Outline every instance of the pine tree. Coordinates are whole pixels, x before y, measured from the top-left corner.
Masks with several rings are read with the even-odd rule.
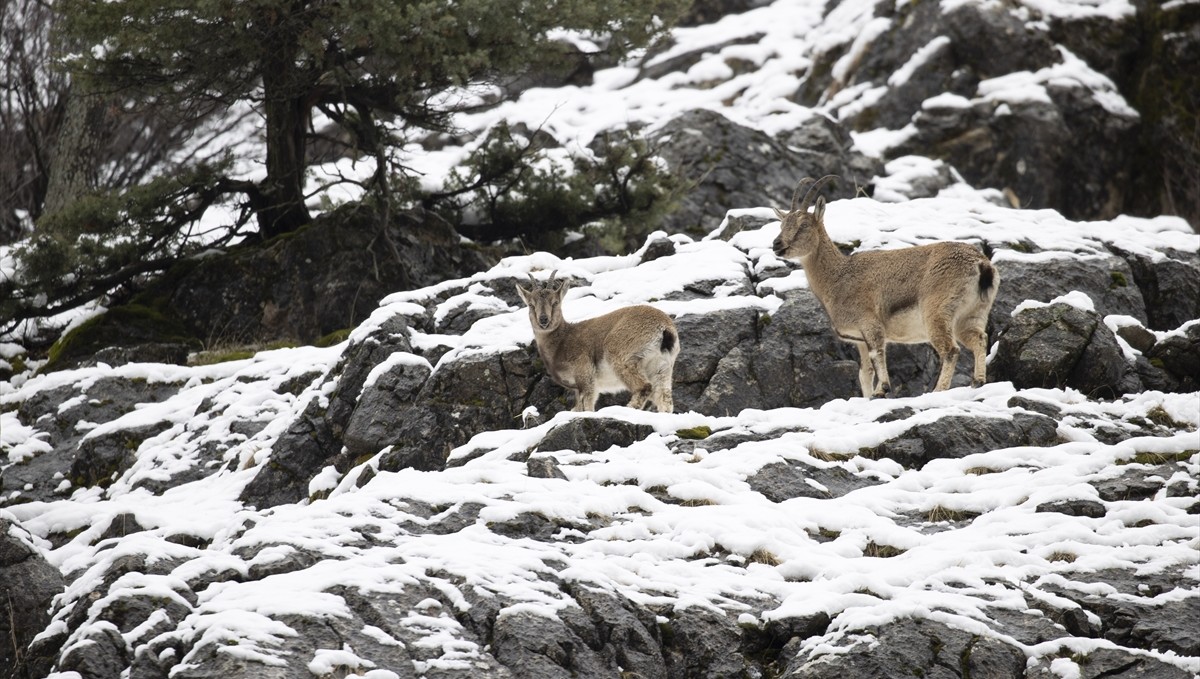
[[[303,190],[312,115],[318,110],[342,127],[358,148],[383,160],[389,129],[445,127],[459,99],[441,96],[447,91],[552,65],[563,56],[562,44],[553,38],[562,30],[586,32],[615,59],[652,40],[686,4],[679,0],[239,0],[61,0],[67,44],[90,45],[67,62],[101,90],[194,116],[249,101],[264,118],[266,178],[260,182],[228,184],[246,193],[257,214],[260,233],[266,238],[298,228],[309,220]],[[388,169],[381,167],[377,172],[382,182]]]

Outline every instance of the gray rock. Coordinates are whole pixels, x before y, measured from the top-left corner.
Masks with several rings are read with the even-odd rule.
[[[840,175],[845,180],[830,187],[829,199],[854,196],[854,186],[866,186],[877,172],[878,162],[869,160],[852,146],[847,132],[836,123],[816,115],[791,133],[792,138],[774,139],[760,131],[739,125],[720,114],[706,109],[693,109],[663,126],[652,141],[660,145],[660,153],[674,171],[701,178],[699,184],[685,196],[677,210],[666,218],[663,227],[670,232],[680,232],[701,236],[714,229],[729,209],[788,204],[798,181],[806,176]]]
[[[1123,474],[1117,477],[1093,482],[1101,499],[1106,502],[1119,501],[1138,501],[1153,498],[1165,484],[1162,479],[1171,477],[1174,470],[1170,465],[1160,466],[1128,465]]]
[[[370,372],[396,351],[413,352],[409,335],[409,318],[396,316],[386,320],[366,338],[350,344],[344,352],[337,368],[339,375],[338,383],[331,397],[327,417],[336,436],[343,435],[359,403],[362,389]]]
[[[587,627],[577,626],[577,631],[592,648],[598,649],[601,654],[622,670],[622,676],[641,677],[663,677],[667,675],[658,626],[653,615],[644,608],[636,606],[624,598],[578,585],[568,585],[567,589],[579,605],[588,622]]]
[[[275,442],[268,457],[253,480],[244,488],[239,499],[246,504],[262,509],[295,502],[308,497],[309,481],[340,452],[341,445],[334,435],[318,399],[314,397],[302,413]]]
[[[755,308],[743,308],[717,311],[711,314],[693,314],[680,317],[674,320],[680,336],[680,353],[676,360],[673,377],[673,393],[676,411],[699,410],[701,394],[709,385],[722,358],[738,346],[756,340],[760,315]]]
[[[524,679],[569,679],[573,677],[594,677],[617,676],[617,666],[596,652],[564,622],[539,615],[523,612],[500,617],[493,627],[492,652],[498,661],[511,669]]]
[[[599,417],[579,417],[552,428],[537,446],[539,451],[569,450],[580,452],[590,452],[603,451],[615,446],[622,447],[631,445],[646,438],[655,432],[652,426],[629,423],[619,419]]]
[[[913,128],[907,141],[887,151],[887,160],[914,153],[947,161],[973,186],[1000,189],[1022,207],[1053,208],[1074,219],[1110,218],[1121,213],[1156,215],[1170,210],[1195,224],[1200,213],[1188,170],[1197,159],[1196,145],[1171,142],[1187,138],[1196,121],[1190,93],[1196,91],[1197,78],[1188,66],[1200,51],[1193,15],[1181,7],[1141,1],[1137,21],[1103,16],[1039,12],[1026,6],[962,3],[947,10],[938,5],[877,3],[874,8],[875,18],[888,21],[884,29],[850,59],[847,53],[856,48],[850,39],[817,51],[795,98],[807,106],[827,105],[848,88],[882,89],[876,98],[848,97],[837,113],[850,130]],[[1061,64],[1060,46],[1109,77],[1138,115],[1108,105],[1107,93],[1095,94],[1089,87],[1063,81],[1048,83],[1044,100],[998,102],[979,94],[980,81],[1013,73],[1034,72]],[[969,100],[969,105],[940,105],[933,98],[947,92]],[[1149,34],[1172,37],[1154,41]]]
[[[746,408],[771,408],[791,406],[816,406],[834,398],[844,398],[860,394],[857,379],[856,351],[833,335],[824,311],[813,294],[805,289],[788,297],[774,315],[763,316],[759,323],[758,342],[738,346],[720,358],[716,371],[704,391],[697,405],[700,412],[717,415],[736,413]]]
[[[751,489],[763,495],[773,502],[781,502],[796,497],[825,498],[838,497],[857,489],[879,484],[879,480],[859,477],[839,467],[827,468],[810,467],[798,462],[790,461],[773,463],[764,466],[745,480]],[[811,481],[823,486],[824,490],[809,483]]]
[[[1010,419],[961,416],[947,416],[930,423],[917,425],[895,438],[884,442],[870,453],[873,457],[894,459],[907,468],[918,469],[934,459],[959,459],[977,453],[1015,446],[1050,446],[1058,444],[1057,423],[1049,417],[1033,413],[1017,413]]]
[[[1140,387],[1140,381],[1129,382],[1124,378],[1132,372],[1113,334],[1096,313],[1062,303],[1027,309],[1018,314],[998,339],[999,348],[990,366],[990,379],[997,381],[1009,380],[1018,388],[1041,387],[1058,388],[1071,387],[1093,397],[1112,397]]]
[[[1019,407],[1028,411],[1041,414],[1056,420],[1061,419],[1062,409],[1058,406],[1049,402],[1032,399],[1017,395],[1010,398],[1006,405],[1009,407]]]
[[[552,456],[540,456],[528,458],[526,462],[527,469],[527,473],[530,477],[537,478],[550,478],[565,479],[567,478],[559,467],[557,459]]]
[[[12,501],[12,492],[17,491],[18,501],[52,500],[61,497],[57,488],[63,478],[70,478],[79,444],[87,432],[75,427],[80,422],[108,423],[134,410],[137,405],[163,402],[178,392],[180,384],[125,379],[114,377],[103,377],[82,386],[78,383],[38,391],[17,406],[17,415],[21,422],[35,427],[47,435],[44,439],[54,450],[15,464],[0,466],[0,507]],[[118,446],[109,448],[103,456],[112,463],[104,478],[109,479],[112,473],[126,468],[133,458],[125,459]],[[99,481],[101,469],[87,471],[92,482]],[[115,434],[107,443],[112,443],[123,434]],[[94,446],[105,447],[101,442],[95,442]]]
[[[1194,389],[1196,384],[1200,384],[1200,323],[1194,322],[1187,326],[1183,333],[1173,334],[1158,342],[1146,353],[1152,365],[1159,367],[1180,381],[1180,391]]]
[[[78,644],[74,644],[65,651],[57,664],[58,671],[69,672],[76,672],[84,679],[105,679],[121,676],[123,670],[130,662],[127,644],[118,631],[110,627],[93,627],[85,634]]]
[[[1155,335],[1140,325],[1125,325],[1118,327],[1116,332],[1117,336],[1124,340],[1134,349],[1144,353],[1148,351],[1153,347],[1157,340]]]
[[[667,666],[666,678],[673,679],[715,679],[726,677],[762,676],[752,662],[740,653],[741,641],[741,631],[736,622],[728,616],[705,609],[690,607],[675,612],[666,625],[664,631],[664,656]]]
[[[161,363],[179,365],[187,365],[189,354],[197,347],[181,342],[153,342],[126,346],[105,347],[93,354],[91,358],[78,363],[79,368],[103,363],[114,367],[131,363]]]
[[[106,488],[132,465],[136,459],[136,452],[142,441],[157,435],[174,425],[170,421],[118,430],[98,436],[87,437],[78,446],[75,459],[71,466],[68,478],[76,487],[86,487],[97,486]]]
[[[1115,314],[1130,316],[1145,324],[1147,320],[1146,306],[1140,290],[1134,283],[1134,274],[1125,260],[1115,256],[1082,259],[1068,256],[1048,262],[1023,262],[1002,258],[995,264],[1000,274],[1001,284],[989,318],[992,339],[1012,322],[1012,311],[1025,300],[1047,302],[1073,291],[1083,292],[1091,298],[1100,317]]]
[[[1047,591],[1077,604],[1081,610],[1089,612],[1100,621],[1099,630],[1089,622],[1085,632],[1087,636],[1102,637],[1123,647],[1172,652],[1185,656],[1200,656],[1200,596],[1191,586],[1178,580],[1179,567],[1152,574],[1140,574],[1132,570],[1110,569],[1074,574],[1075,583],[1044,586]],[[1097,593],[1089,586],[1093,583],[1103,583],[1125,596],[1115,597]],[[1179,596],[1161,596],[1170,592]]]
[[[1075,660],[1081,671],[1080,675],[1081,679],[1191,679],[1193,674],[1158,659],[1135,654],[1123,649],[1098,649],[1082,655]],[[1053,679],[1062,675],[1050,670],[1048,661],[1029,669],[1024,679]]]
[[[1025,679],[1025,654],[1018,648],[992,638],[977,636],[941,623],[923,619],[901,619],[870,631],[878,643],[867,641],[850,642],[848,650],[808,657],[797,657],[787,665],[783,676],[799,679],[865,679],[879,677],[921,676],[933,679],[959,679],[966,677],[993,679]]]
[[[1153,258],[1143,254],[1133,254],[1114,249],[1126,259],[1131,269],[1134,282],[1140,290],[1147,306],[1147,327],[1156,330],[1172,330],[1191,320],[1200,318],[1200,254],[1189,252],[1166,251],[1165,256]]]
[[[396,471],[410,468],[425,471],[433,471],[445,468],[447,455],[454,446],[465,442],[469,435],[457,426],[457,419],[445,409],[435,406],[417,405],[396,414],[396,426],[393,432],[392,449],[381,456],[379,466],[381,471]]]
[[[48,562],[33,544],[29,534],[19,525],[0,516],[0,602],[4,602],[4,614],[0,616],[0,677],[18,679],[44,676],[48,674],[58,649],[46,644],[30,649],[32,639],[49,625],[51,600],[63,591],[65,582],[60,571]]]
[[[461,246],[459,236],[448,223],[419,209],[397,214],[388,225],[380,225],[376,211],[350,205],[314,220],[309,226],[260,248],[235,249],[221,255],[199,259],[186,273],[153,284],[147,295],[168,299],[168,305],[195,337],[219,339],[230,344],[265,342],[285,338],[309,342],[333,332],[358,325],[376,308],[380,299],[394,291],[418,288],[487,268],[490,261],[483,248]]]
[[[363,391],[347,425],[344,436],[344,445],[355,455],[373,455],[398,439],[397,414],[402,413],[412,404],[432,372],[429,366],[417,363],[403,363],[394,366]]]
[[[1102,518],[1107,514],[1107,509],[1104,504],[1092,500],[1078,499],[1072,499],[1040,504],[1036,508],[1035,512],[1050,512],[1059,513],[1071,516],[1082,516],[1092,518]]]
[[[755,214],[745,214],[732,210],[726,213],[724,221],[724,228],[715,236],[721,240],[727,241],[735,235],[743,231],[750,231],[755,230],[773,221],[777,221],[776,217],[772,216],[768,217]]]

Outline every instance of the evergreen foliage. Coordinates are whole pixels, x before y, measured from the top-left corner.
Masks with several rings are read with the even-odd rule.
[[[673,18],[683,7],[681,0],[565,0],[539,2],[520,0],[261,0],[200,0],[193,2],[63,0],[64,29],[73,44],[92,45],[67,62],[105,87],[194,116],[241,101],[251,101],[264,115],[267,178],[255,188],[260,229],[267,238],[299,227],[309,219],[304,206],[303,182],[311,119],[318,110],[344,130],[354,147],[380,160],[374,188],[384,189],[394,133],[416,128],[443,130],[454,112],[480,101],[461,89],[551,67],[563,59],[567,48],[558,38],[566,30],[592,35],[615,58],[649,42],[668,26],[659,17]],[[458,87],[459,95],[445,96]]]
[[[58,1],[57,44],[80,46],[61,61],[88,90],[131,110],[147,110],[185,125],[235,106],[251,106],[262,118],[266,154],[262,181],[234,180],[225,174],[229,166],[186,169],[147,184],[86,197],[40,219],[35,235],[17,252],[18,276],[0,283],[0,333],[25,319],[46,316],[113,293],[201,247],[228,243],[252,217],[263,240],[294,231],[309,222],[304,179],[316,145],[342,145],[333,154],[375,157],[377,171],[362,184],[384,224],[399,201],[418,201],[446,213],[464,213],[472,200],[491,202],[486,214],[497,226],[477,231],[486,238],[504,238],[532,216],[542,216],[538,223],[557,229],[614,213],[638,215],[651,211],[653,198],[670,194],[655,182],[667,179],[635,142],[564,169],[528,168],[537,158],[529,152],[489,143],[466,171],[461,186],[437,196],[419,196],[399,150],[418,133],[449,130],[453,116],[464,109],[495,103],[503,88],[484,89],[478,86],[511,83],[538,73],[558,72],[580,54],[565,35],[585,36],[611,62],[663,35],[685,0],[453,0],[191,0],[180,2],[154,0]],[[231,197],[243,208],[242,220],[220,238],[192,233],[208,205]],[[330,121],[337,131],[314,129],[313,118]]]
[[[434,203],[442,208],[467,236],[483,240],[529,237],[599,222],[615,225],[626,241],[636,246],[674,204],[687,185],[685,180],[669,171],[657,157],[656,149],[630,129],[610,132],[597,139],[586,152],[567,155],[562,149],[547,148],[541,133],[519,134],[502,124],[494,127],[488,138],[470,155],[462,168],[453,172],[449,193],[434,197]]]
[[[165,269],[168,265],[203,249],[222,245],[236,235],[236,229],[210,234],[196,230],[196,220],[221,192],[220,167],[202,166],[173,177],[164,177],[130,189],[89,195],[42,219],[35,234],[14,249],[20,268],[17,278],[0,280],[0,331],[10,331],[23,320],[52,315],[105,295],[120,297],[121,288],[135,284],[141,276]]]

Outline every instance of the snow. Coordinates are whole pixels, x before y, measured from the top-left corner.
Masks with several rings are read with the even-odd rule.
[[[509,258],[469,278],[389,295],[341,346],[265,351],[250,359],[200,367],[156,365],[99,366],[15,379],[0,385],[0,468],[50,453],[49,433],[19,418],[19,405],[58,388],[88,389],[107,378],[175,385],[177,393],[106,422],[84,423],[86,440],[145,425],[166,427],[138,444],[133,465],[104,489],[61,485],[59,499],[14,504],[0,513],[21,522],[31,543],[73,580],[60,602],[87,601],[112,565],[129,556],[175,564],[163,575],[129,574],[104,593],[109,598],[141,592],[181,602],[191,611],[175,634],[193,642],[185,666],[209,650],[280,666],[287,640],[296,634],[279,616],[345,617],[346,603],[328,591],[336,585],[396,594],[426,584],[466,610],[466,588],[508,602],[499,615],[556,615],[572,600],[541,573],[623,595],[638,603],[727,610],[745,625],[822,612],[835,618],[829,633],[804,641],[803,652],[841,648],[865,627],[909,616],[928,617],[983,635],[992,609],[1026,610],[1027,598],[1063,602],[1051,592],[1073,572],[1126,567],[1146,574],[1181,566],[1199,587],[1197,526],[1184,497],[1112,503],[1102,519],[1035,511],[1040,503],[1096,496],[1092,483],[1113,478],[1140,453],[1193,454],[1173,467],[1182,479],[1200,475],[1197,395],[1148,392],[1099,403],[1070,390],[1019,390],[1002,383],[892,400],[837,399],[818,408],[749,409],[720,418],[690,413],[658,414],[613,407],[596,414],[559,413],[544,423],[533,405],[521,416],[528,428],[480,432],[450,453],[451,469],[382,471],[377,456],[345,476],[329,465],[308,483],[311,500],[260,511],[238,499],[279,438],[313,400],[327,401],[336,382],[327,380],[347,347],[370,339],[389,319],[430,317],[438,327],[454,314],[473,311],[485,316],[462,335],[406,331],[416,353],[395,352],[365,378],[368,386],[400,364],[436,371],[460,359],[527,346],[533,339],[526,312],[490,294],[497,286],[552,272],[579,280],[566,297],[566,315],[573,321],[647,302],[677,317],[743,307],[774,314],[787,292],[808,286],[803,270],[752,282],[782,264],[770,248],[780,229],[770,206],[748,206],[729,215],[773,220],[722,240],[726,222],[701,241],[675,235],[676,254],[642,263],[641,253],[576,260],[541,252]],[[879,90],[849,86],[814,111],[788,100],[815,53],[846,48],[833,73],[843,78],[889,22],[873,18],[873,2],[845,0],[823,17],[823,0],[780,1],[709,25],[675,30],[675,43],[651,63],[702,51],[693,68],[653,81],[627,64],[598,72],[591,87],[528,90],[515,102],[459,117],[458,126],[478,133],[503,118],[546,128],[570,149],[583,149],[600,130],[632,123],[659,124],[688,109],[709,108],[773,134],[817,114],[843,116]],[[1200,253],[1200,240],[1182,219],[1170,217],[1074,222],[1051,210],[1013,210],[964,184],[935,198],[907,199],[913,181],[939,172],[941,162],[914,156],[889,161],[874,197],[829,202],[825,220],[832,239],[864,250],[895,248],[947,239],[991,244],[998,262],[1108,256],[1113,248],[1160,260],[1165,249]],[[1014,447],[906,469],[894,461],[856,455],[914,426],[955,414],[1010,419],[1024,409],[1009,404],[1014,396],[1051,404],[1066,413],[1055,447]],[[924,101],[925,107],[1014,106],[1049,101],[1046,86],[1065,83],[1089,88],[1109,111],[1135,116],[1110,82],[1063,49],[1061,65],[981,81],[974,99],[945,94]],[[551,451],[566,479],[533,479],[512,455],[534,448],[551,428],[580,417],[611,417],[651,426],[656,433],[633,445],[594,452]],[[882,482],[830,499],[797,498],[777,503],[752,490],[746,480],[770,463],[795,462]],[[432,598],[400,621],[430,654],[415,662],[415,672],[468,667],[484,650],[462,638],[461,625]],[[1085,425],[1094,419],[1131,420],[1160,410],[1185,427],[1175,435],[1105,444]],[[1047,17],[1128,16],[1134,10],[1126,0],[1021,0],[1025,7]],[[379,679],[395,676],[348,646],[318,650],[305,663],[314,676],[344,670]],[[1060,677],[1080,677],[1080,667],[1058,653],[1104,647],[1109,641],[1069,638],[1020,647]],[[470,146],[427,152],[412,144],[406,163],[437,189]],[[676,431],[703,424],[719,435],[773,436],[718,450],[675,451]],[[559,541],[507,538],[487,526],[533,513],[562,526]],[[912,127],[852,133],[857,148],[877,157],[912,134]],[[374,172],[373,161],[343,161],[313,170],[310,188]],[[469,505],[479,505],[478,519],[447,535],[409,529],[434,524]],[[962,525],[932,521],[918,529],[901,519],[940,509],[980,515]],[[949,41],[937,36],[888,81],[901,84]],[[178,594],[204,573],[229,571],[242,577],[208,585],[191,605]],[[311,565],[250,580],[250,568],[287,563],[300,555],[317,556]],[[99,538],[122,515],[132,515],[145,530],[117,539]],[[157,494],[148,489],[204,464],[208,475]],[[319,194],[336,203],[357,197],[353,184],[338,183]],[[102,625],[97,605],[71,642],[81,643]],[[1092,299],[1074,291],[1052,301],[1093,311]],[[1200,672],[1200,659],[1153,654],[1191,672]],[[406,645],[375,626],[363,632],[383,645]],[[757,68],[733,76],[728,59],[751,60]],[[12,276],[10,251],[0,248],[0,275]],[[295,394],[281,392],[281,384],[301,377],[307,386]],[[176,543],[180,534],[210,541],[203,549]],[[896,557],[871,556],[871,544],[902,550]],[[890,423],[878,419],[903,406],[914,414]],[[51,629],[65,632],[69,608],[61,608]],[[233,219],[216,210],[205,221],[212,227]],[[205,458],[205,444],[222,443],[216,459]],[[255,133],[237,133],[238,145],[257,143]],[[712,295],[683,294],[715,281]],[[445,348],[436,365],[418,354]],[[243,163],[244,177],[256,177],[262,167]],[[1012,250],[1014,243],[1031,243],[1039,252]],[[1114,330],[1133,319],[1108,316]],[[0,343],[0,357],[15,356],[10,344]],[[753,44],[715,46],[752,36]]]
[[[637,603],[726,610],[760,624],[778,618],[825,613],[836,619],[828,634],[805,641],[804,652],[836,644],[866,627],[915,614],[985,635],[991,608],[1026,609],[1026,596],[1053,596],[1043,590],[1079,569],[1132,568],[1145,573],[1180,565],[1197,569],[1195,524],[1184,497],[1112,504],[1103,520],[1034,511],[1043,502],[1096,496],[1091,482],[1112,478],[1140,452],[1181,453],[1199,446],[1193,394],[1145,393],[1102,404],[1067,390],[1017,390],[1005,382],[896,400],[836,400],[814,409],[748,410],[721,418],[692,413],[659,414],[613,407],[596,414],[561,413],[530,429],[481,432],[449,455],[463,464],[438,472],[378,470],[365,484],[328,466],[308,486],[316,500],[259,511],[236,500],[279,436],[313,398],[328,398],[324,378],[347,347],[270,350],[243,361],[200,367],[145,365],[88,368],[39,376],[0,391],[4,441],[11,462],[47,452],[37,425],[20,425],[10,407],[46,390],[115,376],[179,385],[178,394],[93,427],[86,437],[162,422],[169,428],[139,444],[134,465],[105,489],[79,489],[57,501],[20,504],[7,508],[62,571],[78,574],[63,597],[69,601],[94,590],[110,565],[131,554],[180,563],[164,575],[129,575],[106,592],[109,598],[141,592],[172,598],[201,572],[230,570],[241,574],[307,554],[319,557],[310,566],[253,579],[215,583],[202,590],[178,634],[195,641],[184,665],[208,649],[275,666],[292,631],[279,616],[341,617],[348,613],[333,585],[389,593],[426,583],[445,593],[465,587],[512,602],[499,613],[554,616],[572,601],[538,572],[622,594]],[[804,286],[802,271],[763,283],[765,297],[735,294],[670,301],[661,299],[704,280],[742,281],[766,257],[778,222],[721,240],[677,238],[677,254],[636,266],[637,255],[568,261],[544,254],[511,258],[473,277],[387,298],[365,326],[378,328],[389,315],[409,316],[451,303],[477,304],[496,313],[475,323],[433,371],[469,352],[489,353],[532,341],[525,311],[497,306],[484,288],[489,280],[552,269],[583,279],[567,296],[567,314],[579,318],[637,302],[651,302],[677,315],[748,305],[770,312],[781,302],[770,291]],[[830,202],[826,218],[836,240],[861,240],[864,248],[895,247],[941,238],[1027,240],[1056,249],[1044,257],[1101,250],[1106,238],[1138,251],[1198,245],[1173,221],[1122,219],[1114,223],[1073,223],[1049,211],[1016,211],[981,202],[940,199],[890,203],[855,199]],[[1008,404],[1017,394],[1063,408],[1062,444],[1045,448],[1010,448],[906,469],[892,461],[855,455],[912,427],[950,415],[1009,418],[1022,409]],[[512,454],[534,447],[549,430],[573,418],[602,416],[651,425],[656,433],[633,445],[589,453],[551,451],[566,479],[531,478]],[[776,504],[750,489],[746,480],[769,463],[793,461],[883,481],[832,499],[797,498]],[[469,666],[482,651],[462,637],[458,622],[431,602],[402,621],[434,655],[414,662],[418,671]],[[1193,428],[1168,437],[1103,444],[1084,425],[1094,417],[1143,417],[1157,408]],[[154,495],[138,485],[150,478],[166,479],[193,464],[204,440],[232,441],[212,475]],[[778,434],[723,450],[674,451],[677,429],[708,425],[717,434]],[[569,539],[543,542],[502,536],[487,527],[529,513],[556,522]],[[387,676],[351,648],[318,649],[307,665],[317,675],[339,667]],[[412,532],[403,525],[428,525],[468,504],[480,506],[477,520],[450,534]],[[919,530],[899,519],[941,509],[980,515],[965,525]],[[96,540],[114,518],[131,513],[146,530],[118,540]],[[277,392],[282,380],[307,374],[312,384],[295,396]],[[430,365],[422,357],[398,351],[384,365]],[[213,541],[203,550],[165,539],[182,533]],[[1053,656],[1062,645],[1022,646],[1031,657]],[[264,422],[253,436],[233,436],[236,422]],[[915,413],[896,422],[877,421],[903,403]],[[1200,473],[1200,455],[1176,464],[1177,474]],[[1091,308],[1087,295],[1074,292],[1053,301]],[[1198,659],[1161,657],[1196,672]],[[873,544],[900,551],[889,558],[870,555]],[[445,508],[429,518],[411,510],[414,506]],[[47,539],[80,532],[52,550]]]
[[[1085,293],[1078,291],[1072,291],[1067,294],[1059,296],[1048,302],[1040,302],[1033,300],[1026,300],[1017,305],[1012,311],[1012,315],[1015,316],[1025,310],[1033,308],[1040,308],[1057,304],[1065,304],[1085,311],[1094,312],[1095,308],[1093,300]]]

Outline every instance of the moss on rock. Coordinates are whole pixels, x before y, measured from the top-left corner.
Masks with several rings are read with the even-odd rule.
[[[190,335],[177,319],[155,308],[138,304],[130,304],[111,308],[103,314],[87,321],[63,335],[49,350],[47,362],[42,370],[48,372],[71,367],[102,350],[113,347],[125,347],[150,344],[165,344],[184,345],[198,350],[202,344],[198,339]]]

